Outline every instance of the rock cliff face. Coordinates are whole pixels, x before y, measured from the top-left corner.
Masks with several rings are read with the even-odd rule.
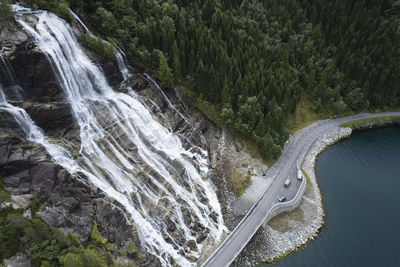
[[[131,241],[137,245],[140,258],[135,261],[143,266],[156,266],[160,264],[157,258],[148,253],[145,248],[140,246],[141,242],[134,225],[120,205],[97,188],[81,173],[72,175],[60,165],[54,163],[44,147],[26,140],[23,132],[12,115],[0,108],[0,179],[5,189],[11,193],[16,207],[27,209],[30,201],[33,197],[38,197],[45,208],[37,213],[48,225],[76,235],[84,245],[90,237],[94,221],[98,222],[100,233],[118,249],[123,248],[128,249]],[[80,146],[79,127],[75,124],[70,106],[66,101],[48,57],[36,45],[16,21],[0,21],[0,83],[9,102],[24,109],[45,134],[61,144],[68,144],[76,148]],[[231,209],[232,204],[236,199],[230,177],[236,160],[226,155],[229,151],[241,149],[224,131],[217,127],[195,108],[180,88],[163,88],[168,100],[151,80],[139,73],[135,74],[121,87],[122,76],[116,61],[103,58],[87,48],[86,54],[101,67],[114,89],[127,93],[129,86],[142,97],[143,102],[152,110],[156,119],[180,137],[184,147],[189,148],[195,145],[209,152],[210,170],[209,177],[213,183],[223,212],[226,225],[232,230],[243,215],[234,214]],[[176,231],[174,238],[183,242],[185,249],[179,252],[184,255],[190,250],[194,250],[197,243],[203,242],[209,235],[208,229],[198,222],[188,209],[182,209],[185,223],[196,236],[196,240],[186,240]],[[168,230],[174,234],[175,224],[169,218],[163,218]],[[198,260],[187,255],[188,260],[193,262]],[[217,213],[209,216],[217,221]],[[81,30],[79,25],[74,25],[77,32]],[[208,203],[206,199],[200,199],[204,203]]]

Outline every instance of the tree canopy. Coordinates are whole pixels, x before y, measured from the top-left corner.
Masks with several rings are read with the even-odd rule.
[[[287,119],[296,109],[303,96],[310,99],[314,112],[328,111],[337,114],[379,108],[391,108],[400,106],[400,92],[399,88],[400,68],[396,61],[399,57],[399,3],[394,0],[362,0],[358,1],[336,0],[270,0],[266,1],[248,0],[235,1],[221,0],[194,1],[180,0],[102,0],[94,1],[68,0],[71,7],[86,13],[91,23],[104,35],[112,38],[122,46],[131,60],[153,71],[164,84],[179,84],[188,86],[193,89],[204,99],[214,104],[230,127],[255,142],[267,158],[276,158],[288,135]]]

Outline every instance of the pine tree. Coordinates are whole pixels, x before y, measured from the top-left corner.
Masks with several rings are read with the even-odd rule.
[[[166,86],[170,86],[173,84],[174,78],[173,73],[172,75],[172,70],[168,65],[167,60],[162,52],[161,54],[160,52],[159,68],[159,72],[158,72],[161,83]]]
[[[173,65],[174,75],[177,83],[181,81],[181,75],[182,71],[180,59],[180,51],[177,45],[176,41],[174,41],[173,46]]]

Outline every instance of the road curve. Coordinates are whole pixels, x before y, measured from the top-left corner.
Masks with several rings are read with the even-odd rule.
[[[270,168],[267,175],[274,178],[273,182],[249,211],[242,220],[219,247],[213,253],[201,267],[220,267],[229,266],[247,244],[270,214],[279,206],[278,196],[285,195],[289,203],[296,195],[301,182],[296,180],[297,166],[297,162],[302,160],[304,155],[315,141],[321,136],[335,129],[343,123],[357,120],[364,119],[388,116],[400,116],[400,112],[389,112],[385,113],[380,113],[376,114],[364,113],[346,117],[334,119],[328,119],[314,123],[307,127],[290,139],[286,145],[282,154],[278,161]],[[292,183],[288,189],[283,189],[284,181],[290,177]]]

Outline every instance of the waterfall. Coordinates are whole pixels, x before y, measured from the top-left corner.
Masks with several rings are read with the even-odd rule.
[[[91,174],[86,171],[78,166],[71,155],[69,151],[62,147],[58,145],[51,143],[45,135],[40,127],[36,126],[33,121],[24,109],[14,106],[6,101],[7,99],[3,91],[2,85],[0,83],[0,109],[12,114],[14,118],[21,128],[26,137],[28,141],[38,143],[44,146],[54,160],[61,165],[66,168],[72,173],[82,172],[85,174],[90,176]]]
[[[85,31],[91,34],[90,30],[87,27],[82,21],[76,13],[74,13],[71,9],[70,12],[76,21],[82,26]]]
[[[4,58],[1,54],[0,56],[0,71],[4,76],[6,79],[9,85],[15,85],[16,83],[12,69],[9,62],[7,58]]]
[[[148,80],[149,80],[154,84],[161,94],[167,103],[169,107],[173,109],[181,118],[185,120],[186,123],[190,123],[188,118],[182,114],[182,113],[178,111],[167,96],[156,81],[149,75],[149,74],[145,73],[144,74]]]
[[[3,91],[2,85],[0,83],[0,105],[3,106],[4,104],[4,107],[7,103],[7,101],[5,95]]]
[[[10,100],[15,101],[23,101],[25,93],[22,89],[22,88],[17,85],[15,77],[15,74],[10,63],[7,58],[0,54],[0,82],[4,82],[5,87],[7,90],[11,98]]]
[[[17,20],[47,57],[52,66],[58,81],[71,107],[72,113],[80,131],[81,146],[78,159],[74,159],[68,151],[48,140],[41,129],[36,126],[23,109],[13,106],[7,102],[2,90],[0,90],[0,108],[9,111],[24,130],[28,140],[42,144],[54,160],[65,168],[72,174],[79,172],[84,173],[92,183],[121,204],[130,215],[139,234],[142,244],[148,252],[158,257],[163,266],[170,266],[171,256],[180,266],[195,266],[178,252],[184,248],[184,241],[195,240],[198,250],[188,250],[187,255],[198,259],[202,246],[201,242],[196,242],[197,233],[191,230],[192,223],[199,223],[209,230],[209,234],[217,243],[226,228],[223,221],[220,205],[209,181],[202,179],[208,174],[208,161],[207,154],[199,148],[184,149],[179,138],[153,119],[151,111],[139,101],[135,94],[126,94],[115,92],[108,84],[103,72],[83,52],[71,27],[63,20],[51,13],[43,11],[33,11],[14,5],[17,15]],[[130,74],[120,53],[119,63],[124,79]],[[21,14],[33,13],[38,18],[34,25]]]

